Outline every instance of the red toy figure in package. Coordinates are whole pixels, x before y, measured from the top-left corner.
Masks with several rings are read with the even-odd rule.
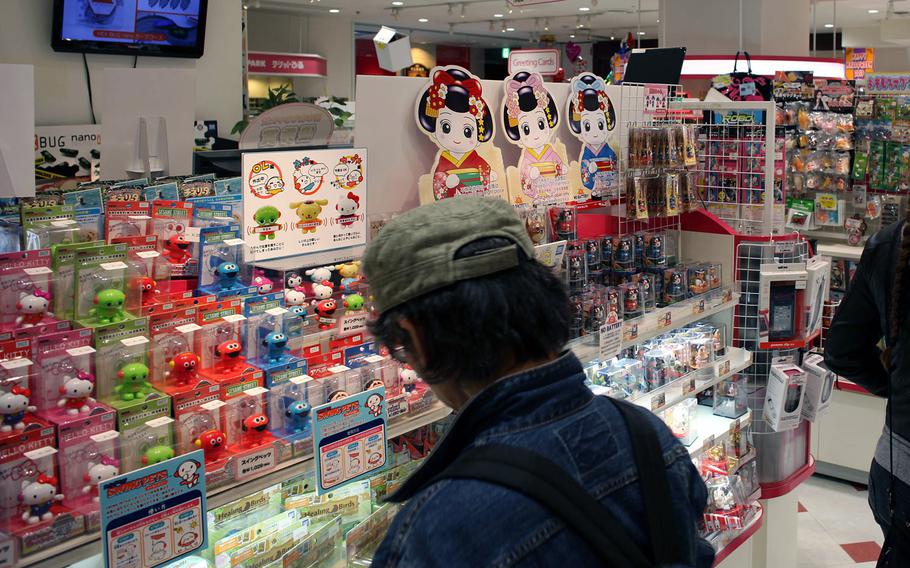
[[[227,437],[225,433],[214,429],[203,432],[194,442],[197,448],[201,448],[203,450],[206,462],[216,461],[222,458],[227,444]]]
[[[184,352],[176,355],[169,363],[171,370],[169,373],[169,378],[173,379],[177,386],[185,386],[197,382],[197,371],[201,361],[199,356],[192,352]]]
[[[164,244],[164,249],[162,253],[172,264],[184,264],[192,257],[188,250],[191,244],[190,241],[185,238],[183,234],[177,233],[168,238]]]
[[[246,447],[256,447],[262,445],[267,439],[271,437],[268,431],[269,420],[266,414],[258,413],[249,416],[242,421],[242,431],[244,435],[244,439]]]
[[[144,276],[140,276],[133,279],[130,283],[131,288],[139,293],[141,297],[141,305],[146,306],[151,305],[156,303],[160,297],[161,292],[158,288],[157,283],[154,279]]]
[[[336,322],[333,316],[337,309],[337,302],[333,299],[332,298],[321,300],[315,303],[315,312],[318,317],[319,327],[322,330],[332,329]]]
[[[215,354],[219,359],[216,366],[219,373],[232,373],[242,371],[245,366],[245,357],[242,356],[242,344],[237,339],[232,339],[220,343],[215,349]]]

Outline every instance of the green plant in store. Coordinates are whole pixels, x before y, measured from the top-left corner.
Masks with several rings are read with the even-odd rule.
[[[348,102],[348,98],[331,96],[320,105],[327,109],[333,115],[336,128],[341,128],[345,123],[353,114],[344,108]],[[306,102],[316,104],[319,97],[307,97],[300,100]]]
[[[288,103],[303,102],[309,101],[301,101],[288,85],[283,85],[269,90],[267,98],[260,107],[261,113],[275,107]],[[230,134],[239,134],[249,125],[249,120],[241,120],[235,124]]]

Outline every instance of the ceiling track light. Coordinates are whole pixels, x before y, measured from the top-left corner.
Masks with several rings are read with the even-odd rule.
[[[465,18],[466,14],[467,5],[466,3],[462,3],[461,6],[460,16],[461,18]]]

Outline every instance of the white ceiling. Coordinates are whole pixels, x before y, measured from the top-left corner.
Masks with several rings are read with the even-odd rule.
[[[358,24],[388,25],[409,32],[415,42],[464,44],[483,46],[503,46],[519,44],[542,34],[554,34],[557,41],[600,39],[619,38],[630,32],[644,32],[643,38],[657,38],[659,0],[561,0],[511,9],[505,0],[401,0],[402,6],[393,6],[393,0],[243,0],[250,9],[279,9],[330,16],[330,10],[337,10],[338,17],[348,17]],[[874,26],[887,17],[900,18],[910,16],[910,0],[809,0],[815,7],[815,28],[820,33],[833,31],[826,24],[836,25],[836,29]],[[511,27],[515,31],[501,31]],[[879,10],[871,15],[868,10]]]
[[[263,8],[291,9],[328,15],[330,9],[340,10],[339,15],[349,16],[357,23],[387,25],[405,30],[442,32],[448,35],[450,30],[455,35],[470,34],[480,38],[505,42],[526,41],[533,34],[555,34],[557,41],[566,41],[581,28],[578,39],[587,38],[587,29],[602,39],[639,31],[639,0],[565,0],[511,9],[505,0],[402,0],[403,6],[392,6],[392,0],[274,0],[244,0],[253,10],[257,5]],[[647,37],[656,38],[659,0],[640,0],[641,12],[641,29]],[[515,30],[502,32],[503,27]]]

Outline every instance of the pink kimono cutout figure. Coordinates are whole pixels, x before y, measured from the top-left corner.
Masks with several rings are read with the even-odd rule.
[[[609,133],[615,128],[615,111],[606,91],[604,80],[592,73],[584,73],[572,79],[571,90],[567,104],[568,123],[573,135],[582,142],[582,149],[579,157],[580,177],[583,186],[595,197],[608,196],[618,191],[617,172],[617,155],[608,142]]]
[[[542,76],[537,73],[518,72],[505,80],[505,88],[503,120],[505,130],[510,140],[522,148],[518,166],[519,176],[522,192],[533,199],[547,192],[543,187],[551,180],[564,176],[566,172],[566,167],[562,159],[550,143],[559,121],[559,115],[555,102],[545,87]]]
[[[430,84],[422,93],[417,103],[416,113],[419,126],[440,148],[432,175],[432,191],[435,200],[467,195],[485,196],[496,177],[488,162],[477,153],[477,147],[493,138],[494,123],[488,106],[482,96],[482,88],[479,80],[460,67],[454,66],[435,70]]]

